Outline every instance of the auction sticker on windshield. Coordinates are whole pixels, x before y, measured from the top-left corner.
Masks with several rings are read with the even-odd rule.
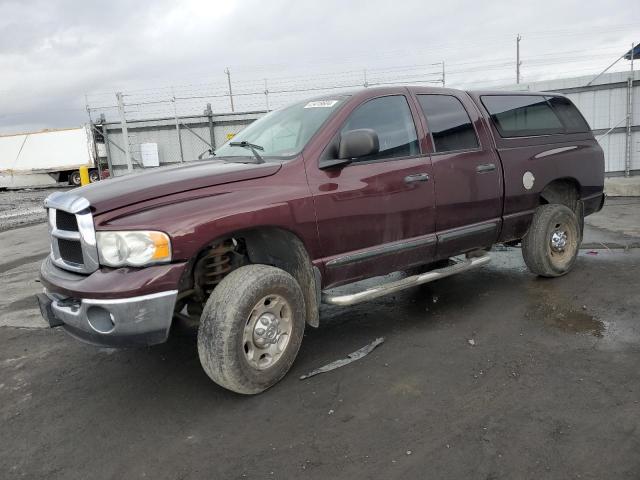
[[[333,107],[337,102],[338,104],[338,100],[322,100],[318,101],[312,101],[308,103],[303,107],[305,108],[329,108]]]

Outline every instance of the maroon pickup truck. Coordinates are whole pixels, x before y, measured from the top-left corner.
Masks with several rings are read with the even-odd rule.
[[[546,93],[470,92],[439,88],[393,87],[313,98],[265,115],[220,148],[209,159],[102,182],[64,193],[54,193],[46,200],[51,236],[51,254],[40,267],[45,292],[39,296],[42,313],[51,326],[62,325],[72,336],[97,345],[116,346],[149,345],[166,341],[173,323],[198,321],[198,351],[204,371],[219,385],[239,393],[259,393],[278,382],[290,368],[301,344],[305,325],[318,326],[320,302],[346,306],[478,267],[490,261],[487,252],[495,243],[521,244],[525,263],[534,274],[550,277],[566,274],[574,264],[582,236],[583,218],[603,207],[604,155],[579,110],[564,96]],[[399,279],[358,288],[358,281],[396,271],[409,273]],[[334,287],[354,283],[347,293]]]

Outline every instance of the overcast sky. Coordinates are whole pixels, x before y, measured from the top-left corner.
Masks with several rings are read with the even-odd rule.
[[[137,92],[146,99],[169,92],[168,86],[176,85],[180,94],[222,91],[226,87],[225,66],[230,68],[235,91],[260,91],[267,77],[270,89],[295,89],[358,81],[367,68],[371,81],[436,79],[440,67],[428,65],[445,59],[448,86],[464,87],[507,84],[515,82],[515,36],[521,32],[522,81],[597,73],[630,47],[631,41],[640,41],[640,4],[639,0],[577,1],[548,0],[506,1],[449,0],[445,1],[394,1],[218,0],[156,1],[149,7],[133,1],[0,0],[0,133],[79,125],[86,121],[85,92],[93,104],[114,104],[114,91]],[[261,107],[262,98],[249,96],[244,108]],[[617,68],[630,68],[625,60]],[[278,100],[289,98],[283,93]]]

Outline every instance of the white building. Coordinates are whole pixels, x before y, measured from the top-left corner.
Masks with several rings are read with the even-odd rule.
[[[625,174],[627,132],[626,123],[629,88],[628,81],[630,72],[616,72],[605,74],[596,79],[591,85],[586,85],[595,77],[592,75],[572,78],[526,83],[504,87],[505,89],[556,92],[564,94],[574,102],[586,118],[603,148],[605,156],[605,170],[608,176],[620,176]],[[628,164],[631,175],[640,175],[640,71],[634,71],[633,86],[633,97],[630,158]]]

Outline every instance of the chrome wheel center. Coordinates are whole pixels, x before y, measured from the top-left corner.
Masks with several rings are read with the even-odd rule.
[[[562,230],[557,230],[552,233],[551,237],[551,241],[550,241],[552,249],[557,252],[563,252],[567,244],[567,233]]]
[[[275,344],[282,333],[279,329],[279,320],[271,313],[265,313],[259,317],[255,325],[253,333],[253,342],[260,348],[264,348],[270,344]]]
[[[256,369],[263,370],[270,367],[278,361],[288,346],[293,324],[291,306],[281,295],[270,295],[261,299],[254,307],[246,322],[243,335],[243,345],[245,356],[249,364]]]

